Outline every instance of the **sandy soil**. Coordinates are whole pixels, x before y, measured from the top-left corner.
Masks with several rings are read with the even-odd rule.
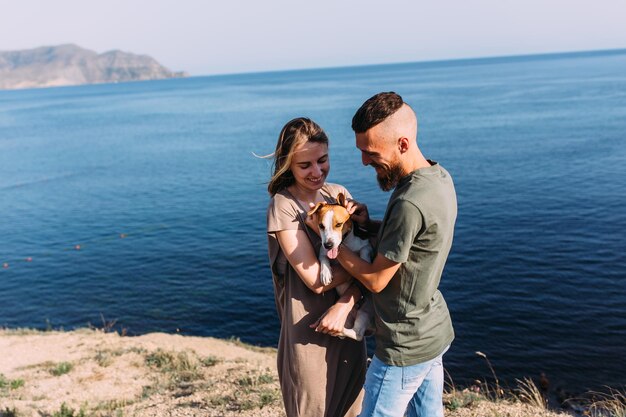
[[[44,416],[59,412],[63,403],[75,410],[76,416],[82,408],[86,415],[139,416],[284,416],[275,369],[275,351],[271,349],[258,349],[223,340],[156,333],[135,337],[122,337],[115,333],[86,330],[67,332],[25,332],[0,330],[0,375],[4,375],[5,387],[0,389],[0,413],[15,410],[18,416]],[[69,372],[61,373],[70,366]]]
[[[135,337],[122,337],[117,334],[93,330],[80,330],[69,332],[39,332],[24,330],[0,330],[0,416],[38,417],[51,416],[65,408],[65,416],[78,416],[81,409],[84,416],[134,416],[138,417],[177,416],[197,416],[284,417],[275,366],[276,354],[275,349],[251,347],[234,341],[156,333]],[[546,413],[520,403],[473,401],[469,406],[446,412],[446,417],[481,417],[485,416],[520,417],[556,417],[560,414]]]

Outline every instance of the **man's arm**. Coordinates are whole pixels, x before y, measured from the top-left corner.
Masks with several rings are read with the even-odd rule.
[[[339,262],[350,274],[361,282],[371,292],[377,293],[385,289],[403,262],[407,260],[413,244],[423,224],[422,216],[418,207],[410,201],[402,199],[392,203],[388,208],[387,220],[381,234],[377,247],[378,252],[373,262],[370,264],[362,260],[355,254],[342,245],[338,257]],[[370,230],[374,227],[381,228],[380,223],[369,221],[369,216],[366,212],[365,215],[360,215],[362,221],[365,216],[368,221],[361,223]]]
[[[343,268],[352,276],[357,279],[370,291],[374,293],[379,293],[386,287],[397,271],[401,264],[390,260],[378,253],[371,264],[362,259],[355,253],[342,244],[339,251],[337,259]]]
[[[370,235],[377,235],[381,226],[382,222],[381,220],[374,220],[370,219],[369,223],[365,226],[365,228]]]

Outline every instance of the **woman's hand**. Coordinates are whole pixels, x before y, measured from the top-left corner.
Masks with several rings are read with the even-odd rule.
[[[334,336],[340,336],[342,333],[349,319],[353,322],[356,311],[353,307],[354,303],[340,301],[332,306],[314,323],[310,325],[310,328],[314,328],[316,332],[327,334]]]

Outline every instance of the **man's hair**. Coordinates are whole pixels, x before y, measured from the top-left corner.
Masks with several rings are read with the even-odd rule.
[[[382,92],[375,95],[363,103],[363,104],[356,112],[352,120],[352,128],[355,133],[363,133],[380,123],[393,114],[404,104],[402,97],[394,92]]]

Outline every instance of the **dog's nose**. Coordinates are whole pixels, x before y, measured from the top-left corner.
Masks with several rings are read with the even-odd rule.
[[[324,243],[324,247],[327,249],[332,249],[334,245],[334,244],[332,240],[330,240]]]

